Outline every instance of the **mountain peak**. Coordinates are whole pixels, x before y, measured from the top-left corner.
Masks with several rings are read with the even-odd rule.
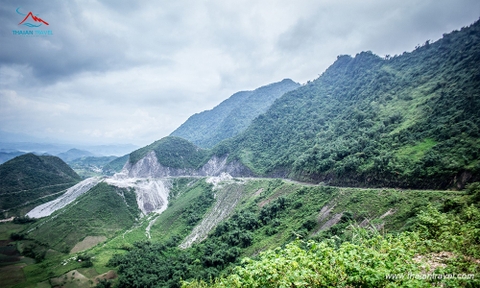
[[[176,130],[169,135],[174,136],[178,136],[186,139],[203,148],[210,148],[221,141],[235,136],[246,129],[254,119],[261,114],[267,111],[274,101],[286,93],[301,86],[290,79],[283,79],[282,81],[269,84],[258,88],[252,91],[243,91],[235,93],[217,106],[212,109],[192,116]]]

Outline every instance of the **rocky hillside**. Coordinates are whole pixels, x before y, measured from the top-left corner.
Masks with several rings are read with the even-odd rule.
[[[239,162],[235,161],[227,162],[227,156],[218,157],[212,154],[210,150],[200,148],[186,140],[179,137],[168,136],[130,154],[129,160],[125,165],[121,173],[128,177],[154,177],[156,178],[174,176],[217,176],[224,172],[228,173],[234,176],[249,176],[253,175],[251,171]]]

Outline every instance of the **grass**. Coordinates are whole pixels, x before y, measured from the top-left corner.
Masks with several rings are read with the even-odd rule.
[[[415,190],[380,189],[342,188],[323,186],[310,186],[282,181],[280,184],[274,180],[248,181],[245,196],[250,198],[242,200],[242,207],[238,207],[237,211],[255,203],[259,212],[260,206],[267,205],[280,197],[286,198],[288,202],[288,208],[277,215],[277,221],[266,225],[255,231],[253,244],[241,253],[245,256],[255,255],[260,251],[284,245],[300,235],[307,238],[314,237],[314,234],[328,218],[338,213],[350,212],[357,224],[368,218],[369,223],[382,224],[384,232],[394,232],[408,230],[418,212],[423,209],[429,204],[439,207],[446,200],[462,195],[463,192]],[[325,205],[334,206],[329,217],[322,222],[318,221],[319,212]],[[310,230],[306,230],[304,225],[307,220],[317,221],[317,225]],[[263,188],[263,192],[255,196],[255,192]],[[381,218],[389,210],[391,214]],[[269,231],[274,231],[273,235],[268,235]]]
[[[421,160],[427,151],[437,144],[438,143],[434,140],[430,138],[426,138],[421,142],[414,145],[405,146],[398,150],[397,151],[397,156],[404,158],[410,159],[416,162]]]
[[[7,288],[15,286],[17,284],[21,283],[25,281],[25,277],[23,273],[22,268],[27,265],[25,264],[14,264],[16,265],[12,265],[1,267],[0,268],[0,273],[1,285],[3,288]]]
[[[0,241],[2,240],[6,240],[10,239],[10,235],[13,233],[17,233],[24,229],[26,227],[25,226],[21,224],[17,224],[10,222],[2,222],[4,223],[0,223]]]

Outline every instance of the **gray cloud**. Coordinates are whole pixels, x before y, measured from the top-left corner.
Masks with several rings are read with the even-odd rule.
[[[446,0],[358,1],[302,1],[270,0],[262,1],[244,0],[231,4],[227,1],[101,1],[21,0],[17,1],[3,1],[0,7],[0,109],[0,130],[21,133],[73,142],[78,141],[96,143],[131,143],[143,145],[167,135],[193,114],[213,107],[236,91],[251,89],[286,78],[301,82],[314,79],[333,63],[338,54],[355,54],[366,49],[380,55],[399,54],[429,40],[437,40],[444,33],[473,23],[480,16],[480,2],[473,0],[450,1]],[[19,7],[25,12],[30,11],[49,22],[53,35],[44,37],[25,37],[11,34],[14,29],[25,29],[18,25],[22,17],[14,11]]]

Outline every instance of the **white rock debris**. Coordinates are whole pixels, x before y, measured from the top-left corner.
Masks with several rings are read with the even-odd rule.
[[[127,162],[123,168],[121,173],[129,177],[136,178],[145,178],[149,177],[154,178],[158,178],[182,176],[218,176],[223,173],[227,173],[234,176],[239,175],[247,176],[252,173],[244,166],[238,162],[232,161],[234,162],[227,163],[227,156],[221,157],[214,156],[204,165],[200,169],[182,168],[177,168],[165,167],[159,163],[154,151],[149,151],[146,156],[134,164]]]
[[[195,226],[191,233],[187,236],[179,246],[179,247],[184,249],[190,247],[195,242],[203,241],[207,237],[209,232],[217,226],[222,221],[228,217],[232,213],[242,197],[243,191],[242,186],[229,180],[233,178],[229,174],[223,175],[223,182],[220,180],[222,176],[209,178],[208,180],[215,185],[223,185],[222,189],[217,192],[214,206],[212,208],[205,216],[199,224]]]
[[[86,192],[99,183],[102,179],[98,177],[93,177],[84,180],[77,184],[71,187],[63,194],[58,198],[49,202],[40,205],[36,207],[25,215],[34,218],[38,218],[45,217],[50,215],[54,212],[64,207],[74,201],[78,197]]]
[[[218,176],[213,176],[206,179],[206,182],[214,185],[214,189],[218,187],[220,183],[225,182],[226,182],[233,179],[233,178],[230,174],[223,172]]]
[[[134,189],[138,206],[144,215],[153,212],[160,214],[167,208],[169,191],[171,187],[171,179],[138,178],[124,177],[127,175],[119,173],[110,178],[105,179],[105,182],[110,185],[122,188],[130,188]]]

